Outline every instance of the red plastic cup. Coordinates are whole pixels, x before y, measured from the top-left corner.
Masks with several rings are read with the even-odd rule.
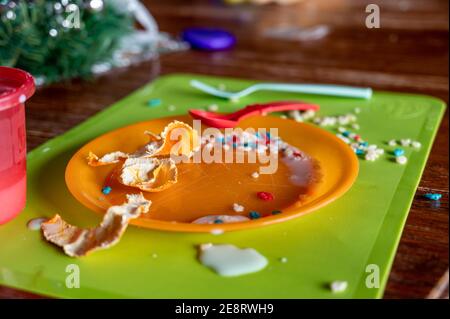
[[[4,224],[18,215],[24,209],[26,198],[26,140],[25,117],[24,102],[33,95],[35,88],[33,77],[28,73],[18,69],[5,67],[0,67],[0,224]]]

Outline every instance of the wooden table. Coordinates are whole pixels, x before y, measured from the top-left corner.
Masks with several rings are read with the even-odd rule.
[[[226,6],[217,1],[160,0],[144,2],[158,21],[161,30],[174,34],[189,26],[215,26],[227,28],[238,36],[238,46],[230,52],[207,53],[192,51],[163,55],[160,59],[123,70],[116,70],[91,82],[62,83],[39,89],[27,105],[28,146],[30,150],[51,138],[64,132],[163,73],[187,72],[275,81],[329,83],[369,86],[375,89],[430,94],[448,102],[448,2],[435,0],[383,0],[304,0],[301,4],[290,6]],[[409,215],[385,293],[385,298],[405,298],[448,297],[448,244],[449,236],[448,201],[448,111],[439,132]],[[264,35],[270,28],[284,26],[310,27],[319,24],[327,25],[331,32],[324,38],[311,41],[292,41],[271,39]],[[375,3],[380,6],[381,29],[368,29],[365,25],[365,8],[368,3]],[[31,298],[39,296],[0,286],[0,297]],[[439,206],[421,198],[426,192],[436,192],[444,194]]]

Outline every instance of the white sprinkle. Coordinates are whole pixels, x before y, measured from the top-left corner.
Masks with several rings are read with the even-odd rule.
[[[421,148],[422,144],[418,141],[413,141],[412,143],[412,147],[417,149]]]
[[[219,107],[217,106],[219,105],[213,104],[211,105],[210,105],[207,107],[208,111],[214,112],[218,111]]]
[[[407,158],[404,156],[400,156],[396,157],[396,162],[399,164],[403,165],[407,163]]]
[[[259,177],[259,173],[257,172],[253,172],[251,175],[252,178],[257,179]]]
[[[402,146],[410,146],[411,142],[411,139],[401,139],[400,142]]]
[[[230,101],[233,103],[237,103],[239,100],[239,98],[237,97],[234,97],[230,98]]]
[[[390,140],[388,143],[389,146],[396,146],[397,144],[396,140],[392,139],[394,140]]]
[[[176,110],[176,106],[172,105],[169,105],[168,107],[168,111],[171,111],[172,112]]]
[[[286,263],[288,261],[287,257],[281,257],[280,260],[281,263]]]
[[[234,203],[233,206],[233,210],[236,212],[243,212],[244,210],[244,206],[237,204],[239,203]]]
[[[377,149],[377,145],[373,144],[368,146],[368,150],[376,150]]]
[[[42,149],[42,153],[46,153],[46,152],[50,151],[51,148],[49,147],[44,147],[46,148]]]
[[[360,129],[360,125],[356,123],[354,123],[353,125],[352,123],[352,128],[356,130],[359,130]]]
[[[333,281],[330,286],[331,291],[334,293],[339,293],[344,291],[347,289],[348,285],[347,281]]]
[[[365,156],[365,160],[370,161],[375,161],[377,159],[377,155],[370,152],[368,152]]]
[[[355,108],[354,111],[354,113],[359,114],[361,111],[361,109],[359,108]]]
[[[342,133],[346,131],[347,129],[344,127],[339,127],[338,130],[341,134]]]
[[[26,100],[26,96],[23,94],[19,96],[19,103],[24,103]]]
[[[302,115],[305,120],[308,120],[314,117],[316,113],[314,113],[316,112],[312,110],[309,110],[305,111]]]
[[[227,144],[224,144],[222,148],[226,151],[228,151],[230,148],[231,147]]]

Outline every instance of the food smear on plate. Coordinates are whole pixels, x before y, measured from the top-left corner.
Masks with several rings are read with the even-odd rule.
[[[244,222],[249,221],[249,218],[245,217],[246,216],[234,215],[209,215],[207,216],[201,217],[193,221],[192,223],[197,224],[220,224],[229,223]]]
[[[127,201],[121,205],[110,207],[104,216],[102,221],[99,226],[89,229],[85,229],[74,226],[67,223],[57,214],[52,218],[41,224],[41,228],[44,238],[57,246],[62,247],[66,255],[73,257],[81,257],[93,251],[101,249],[106,249],[118,243],[126,229],[130,220],[138,217],[142,214],[146,214],[149,210],[152,201],[145,199],[142,194],[135,194],[127,195]]]
[[[257,272],[265,268],[268,264],[268,260],[256,250],[252,248],[246,248],[242,249],[230,244],[219,244],[215,245],[210,243],[200,245],[200,251],[199,260],[203,265],[212,269],[221,276],[230,277],[234,277]]]

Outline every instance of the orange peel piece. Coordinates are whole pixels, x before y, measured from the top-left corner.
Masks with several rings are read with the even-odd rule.
[[[179,121],[173,121],[166,126],[163,131],[160,135],[161,140],[163,141],[161,146],[149,156],[170,156],[175,155],[180,156],[184,156],[188,158],[192,156],[194,151],[198,149],[200,145],[199,140],[198,132],[186,123]]]
[[[80,228],[69,224],[62,219],[58,214],[46,222],[42,223],[41,228],[44,238],[48,241],[62,248],[67,255],[73,257],[80,257],[96,250],[106,249],[118,243],[120,239],[127,227],[130,220],[148,212],[151,204],[151,201],[145,199],[142,194],[135,194],[127,195],[127,201],[123,204],[119,206],[111,206],[106,212],[100,225],[94,228],[88,229]]]
[[[87,158],[88,160],[88,164],[91,166],[100,166],[112,164],[117,163],[121,160],[127,158],[128,158],[128,154],[123,152],[117,151],[118,152],[114,152],[106,154],[100,158],[96,155],[94,153],[90,152]]]
[[[161,159],[140,157],[142,158],[128,158],[124,163],[121,169],[119,180],[123,185],[135,187],[148,192],[158,192],[168,188],[173,184],[177,182],[178,171],[174,161],[170,159]]]
[[[190,158],[195,150],[196,150],[200,147],[198,132],[186,123],[178,121],[173,121],[166,126],[160,135],[156,135],[148,131],[144,132],[149,136],[150,142],[135,152],[130,154],[119,151],[117,151],[106,154],[100,158],[91,151],[87,158],[89,166],[99,166],[117,163],[124,159],[130,158],[153,157],[157,157],[180,156]]]

